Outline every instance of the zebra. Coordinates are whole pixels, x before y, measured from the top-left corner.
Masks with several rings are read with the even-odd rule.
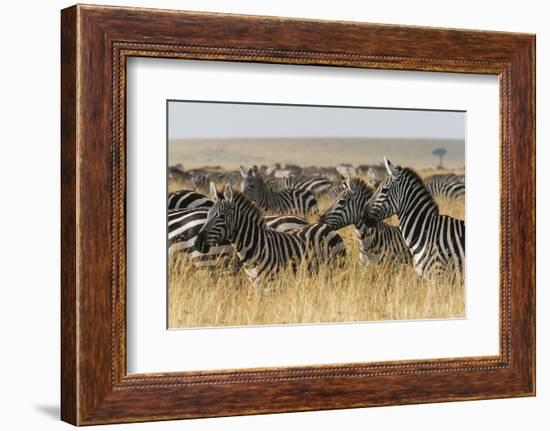
[[[208,213],[208,207],[197,207],[199,208],[169,210],[167,223],[168,233],[168,252],[170,258],[177,253],[180,253],[191,261],[196,268],[207,268],[216,266],[225,267],[236,267],[236,260],[230,243],[221,244],[211,250],[206,254],[198,252],[194,246],[197,235],[200,230],[206,221]]]
[[[318,176],[310,178],[298,177],[291,175],[285,177],[278,177],[270,178],[266,180],[267,185],[274,191],[279,191],[287,189],[292,189],[307,190],[313,193],[317,197],[319,197],[335,186],[329,178]]]
[[[242,178],[241,187],[241,192],[253,200],[262,210],[274,213],[279,213],[295,212],[305,217],[310,213],[317,210],[317,201],[313,193],[307,190],[293,189],[287,189],[279,191],[272,190],[266,183],[255,166],[247,171],[242,165],[241,167],[241,174]]]
[[[189,209],[201,207],[206,208],[212,207],[213,203],[207,196],[201,193],[190,190],[181,190],[177,191],[168,193],[167,206],[168,210],[179,209]]]
[[[435,197],[442,197],[450,199],[456,199],[454,198],[464,197],[465,193],[465,187],[464,178],[451,173],[452,174],[443,174],[433,175],[427,178],[424,183],[429,192]]]
[[[239,261],[231,245],[227,239],[221,242],[216,246],[210,248],[207,253],[202,253],[195,248],[195,243],[197,235],[206,222],[208,214],[208,208],[200,207],[200,208],[172,210],[168,212],[168,250],[170,258],[177,253],[182,253],[184,257],[190,260],[196,268],[218,268],[223,267],[237,270],[240,266]],[[298,216],[287,215],[283,216],[265,216],[266,227],[282,232],[290,231],[306,225],[308,221]],[[220,229],[224,230],[223,222]],[[227,236],[222,232],[221,237]],[[217,230],[220,226],[216,226]]]
[[[257,286],[264,280],[270,279],[280,270],[289,266],[296,271],[301,262],[307,262],[309,270],[314,271],[320,264],[329,265],[335,263],[339,264],[345,255],[345,245],[340,236],[326,225],[318,223],[307,225],[289,232],[279,232],[268,227],[259,208],[242,193],[234,191],[228,183],[224,189],[223,198],[218,199],[214,189],[212,194],[215,199],[214,206],[209,209],[207,222],[199,232],[195,245],[198,250],[204,253],[208,252],[211,247],[219,244],[221,235],[226,234],[242,262],[248,278],[253,286]],[[224,224],[225,232],[219,227],[221,219]]]
[[[465,258],[465,225],[463,220],[453,218],[446,215],[440,215],[438,205],[416,172],[409,168],[403,168],[385,159],[385,164],[389,175],[380,185],[369,200],[366,209],[366,224],[371,227],[380,221],[396,214],[399,220],[399,227],[413,259],[413,264],[418,275],[429,280],[447,273],[451,274],[453,281],[463,277]]]
[[[373,188],[369,187],[363,180],[346,175],[343,184],[343,191],[336,200],[320,217],[319,221],[328,225],[331,229],[338,230],[350,225],[355,225],[356,235],[360,245],[360,262],[365,266],[372,264],[386,265],[391,264],[412,264],[412,257],[398,227],[380,221],[373,227],[367,227],[364,218],[364,211],[368,201],[374,192]]]

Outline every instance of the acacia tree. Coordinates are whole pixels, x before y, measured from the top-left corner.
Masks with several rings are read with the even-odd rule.
[[[443,157],[446,155],[447,151],[446,149],[442,148],[436,148],[438,149],[434,149],[432,152],[433,155],[439,157],[439,163],[438,168],[443,168]]]

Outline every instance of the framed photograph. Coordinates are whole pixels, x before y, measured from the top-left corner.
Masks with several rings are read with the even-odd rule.
[[[535,395],[535,35],[80,5],[62,10],[62,185],[62,420],[81,425],[529,396]]]
[[[465,174],[466,112],[456,111],[335,106],[168,100],[168,124],[168,327],[172,329],[197,327],[236,326],[465,318],[465,292],[462,267],[466,261],[465,200]],[[433,210],[460,220],[456,233],[443,232],[456,259],[422,260],[431,253],[418,253],[416,266],[409,247],[415,242],[428,243],[429,239],[418,236],[413,242],[400,229],[407,217],[370,227],[366,225],[367,202],[389,174],[383,159],[388,156],[422,176]],[[228,211],[243,211],[232,226],[222,208],[234,200]],[[145,230],[154,220],[139,221],[128,215],[127,220],[136,222],[136,231]],[[498,248],[498,227],[493,228],[493,242],[488,247]],[[151,262],[152,255],[163,254],[147,250],[142,262]],[[152,266],[139,261],[135,267],[148,272]],[[422,218],[421,206],[410,216]],[[498,257],[491,263],[497,275]],[[154,195],[139,198],[150,203]],[[145,302],[146,294],[152,290],[143,284]],[[499,167],[494,168],[495,187]],[[493,204],[495,211],[499,202],[495,196]],[[369,75],[372,84],[380,80]],[[472,253],[483,252],[478,245]],[[139,181],[150,182],[149,175]],[[228,203],[226,193],[233,195]],[[479,198],[485,194],[480,187]]]

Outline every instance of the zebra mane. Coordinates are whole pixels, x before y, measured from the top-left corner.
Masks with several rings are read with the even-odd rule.
[[[252,216],[256,220],[262,225],[265,225],[265,221],[261,209],[250,199],[242,193],[238,191],[234,190],[233,193],[233,203],[235,206],[245,210],[248,215]]]
[[[374,189],[370,186],[362,179],[358,177],[354,177],[350,179],[350,180],[354,187],[358,188],[362,191],[366,193],[369,198],[374,193]]]
[[[258,173],[253,177],[257,184],[261,187],[262,187],[270,192],[276,193],[277,192],[272,186],[266,179],[262,174]]]
[[[418,173],[412,169],[407,167],[401,167],[402,175],[403,175],[409,178],[412,178],[415,183],[421,184],[422,187],[426,195],[437,210],[438,214],[439,212],[439,207],[437,203],[432,195],[428,190],[425,185],[424,180],[420,177]]]

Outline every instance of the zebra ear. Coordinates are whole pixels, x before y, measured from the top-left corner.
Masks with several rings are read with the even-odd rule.
[[[252,169],[252,172],[254,176],[258,175],[259,174],[259,170],[257,165],[254,165]]]
[[[214,182],[210,182],[210,195],[211,199],[213,202],[217,202],[218,200],[218,193],[215,185]]]
[[[242,177],[245,178],[247,177],[247,173],[245,167],[242,165],[240,165],[240,172]]]
[[[393,177],[395,177],[398,172],[399,168],[399,166],[395,165],[390,161],[384,157],[384,160],[385,166],[389,175]]]
[[[230,184],[226,184],[224,188],[224,198],[230,203],[232,202],[233,198],[233,190]]]

